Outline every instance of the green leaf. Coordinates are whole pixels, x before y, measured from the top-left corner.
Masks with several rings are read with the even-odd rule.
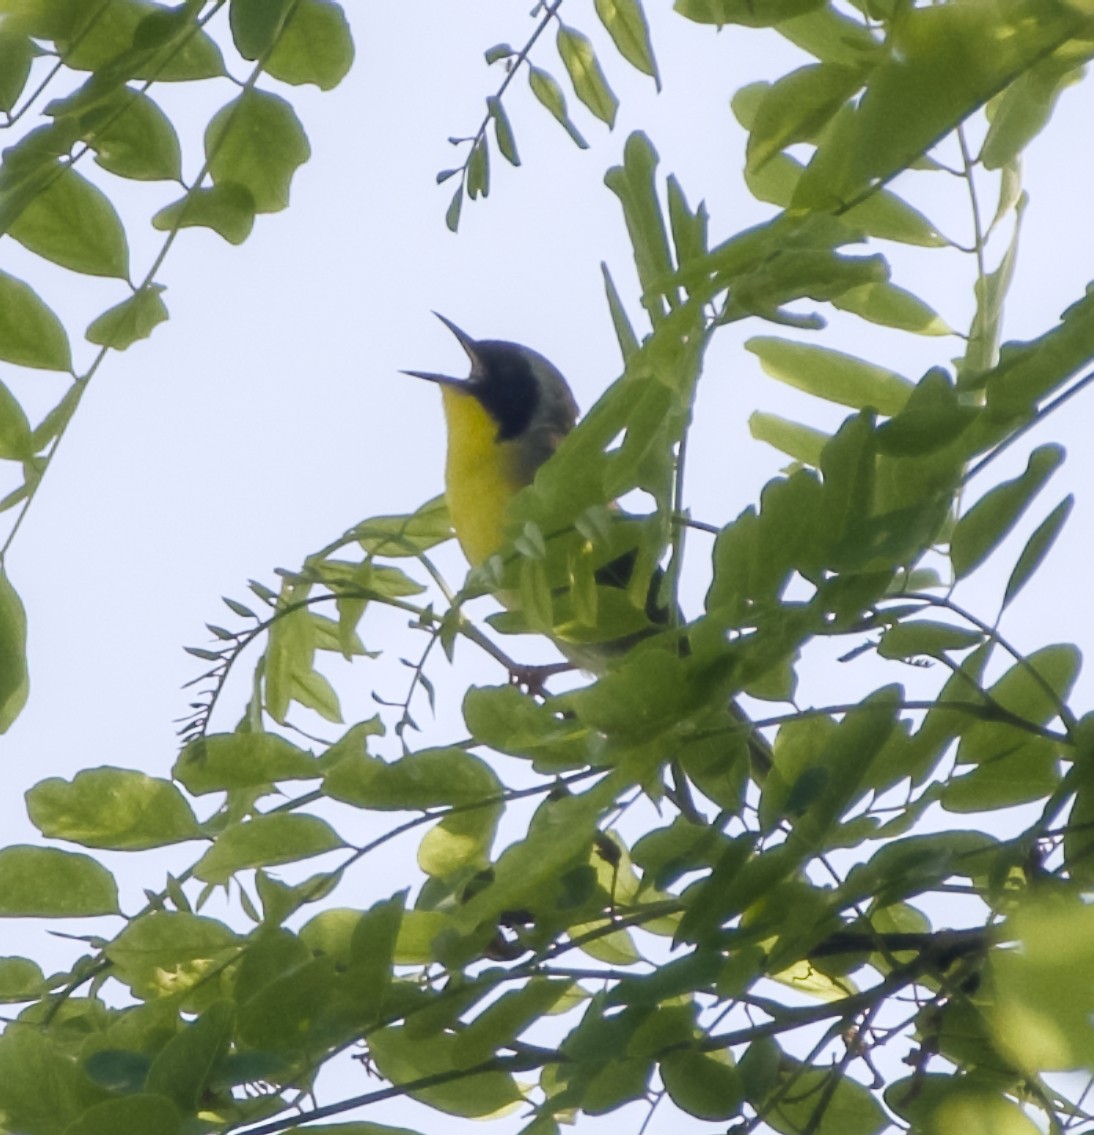
[[[537,811],[525,838],[508,847],[497,862],[492,883],[469,900],[453,913],[456,927],[465,932],[484,924],[494,925],[501,911],[518,909],[544,902],[544,889],[557,885],[558,879],[577,863],[587,861],[599,812],[614,796],[611,785],[603,783],[596,788],[581,795],[546,801]]]
[[[119,913],[117,889],[113,876],[91,857],[81,854],[25,845],[13,845],[0,850],[0,917],[86,917]]]
[[[127,278],[129,269],[128,245],[120,218],[107,196],[73,169],[58,164],[53,167],[46,188],[39,190],[9,227],[9,234],[30,251],[64,267],[90,275]]]
[[[955,4],[910,8],[891,24],[887,52],[869,76],[865,94],[839,130],[831,132],[820,145],[797,187],[793,203],[800,208],[827,210],[851,203],[872,186],[906,168],[985,102],[1043,56],[1067,40],[1079,28],[1080,18],[1057,5],[1047,10],[1040,0],[1020,0],[1008,5]]]
[[[1038,62],[1008,86],[994,103],[989,105],[989,127],[980,152],[980,161],[988,170],[1001,169],[1013,162],[1027,145],[1047,124],[1062,91],[1082,78],[1080,63],[1091,55],[1089,46],[1079,42]]]
[[[441,806],[465,805],[500,796],[503,786],[487,763],[460,748],[425,750],[408,755],[389,764],[378,758],[363,754],[350,755],[334,764],[324,778],[324,790],[335,799],[360,807],[381,810],[418,810]]]
[[[68,339],[61,321],[26,283],[0,271],[0,359],[17,365],[70,372],[72,363]]]
[[[747,148],[747,168],[755,173],[778,153],[791,144],[812,140],[824,127],[835,113],[861,86],[865,77],[863,69],[832,63],[815,63],[790,72],[765,89],[753,116]]]
[[[316,620],[304,606],[310,585],[286,579],[279,601],[283,609],[271,627],[265,661],[265,683],[266,709],[276,721],[283,724],[292,701],[321,714],[328,720],[337,723],[341,721],[337,695],[327,679],[315,669],[315,653],[319,648],[320,628]],[[333,647],[341,644],[337,630],[329,637]]]
[[[269,814],[227,827],[194,867],[194,874],[205,881],[218,884],[224,884],[238,871],[256,867],[295,862],[347,846],[327,822],[315,816],[296,814]]]
[[[870,322],[922,335],[935,336],[954,334],[953,329],[927,304],[912,293],[887,281],[875,281],[846,290],[831,301],[835,307],[856,314]]]
[[[444,1033],[426,1037],[411,1035],[405,1027],[388,1027],[370,1034],[370,1053],[383,1077],[397,1085],[460,1068],[460,1039],[457,1035]],[[465,1117],[485,1117],[520,1101],[523,1097],[512,1077],[503,1072],[486,1072],[409,1093],[412,1098],[447,1114]]]
[[[658,91],[661,85],[650,37],[648,24],[640,0],[595,0],[595,9],[599,18],[611,37],[621,56],[642,73],[654,78]]]
[[[889,189],[880,189],[843,214],[845,221],[866,235],[924,247],[942,247],[948,243],[925,216]],[[790,204],[804,168],[797,160],[784,153],[776,155],[758,171],[745,170],[745,181],[755,198],[786,208]]]
[[[446,226],[450,231],[454,233],[458,231],[459,221],[462,209],[462,204],[464,197],[464,191],[462,183],[456,190],[450,202],[445,214],[445,220]]]
[[[38,964],[23,957],[0,957],[0,1002],[6,1003],[36,1000],[44,992],[44,976]]]
[[[67,1135],[145,1135],[152,1130],[159,1135],[175,1135],[182,1130],[180,1112],[169,1099],[162,1095],[140,1093],[102,1102],[90,1107],[65,1129]]]
[[[235,1015],[233,1003],[218,1000],[208,1007],[197,1020],[185,1024],[157,1053],[147,1074],[146,1089],[171,1099],[182,1112],[190,1114],[198,1110],[217,1072],[217,1067],[229,1050]]]
[[[93,108],[79,117],[81,132],[96,153],[96,164],[116,175],[137,180],[181,180],[181,149],[175,129],[167,115],[148,95],[128,87],[123,87],[112,96],[95,104]]]
[[[787,1131],[800,1131],[809,1128],[814,1135],[879,1135],[890,1127],[888,1117],[873,1093],[849,1076],[834,1076],[830,1067],[810,1067],[790,1058],[784,1058],[780,1065],[774,1090],[777,1101],[773,1108]],[[818,1108],[817,1099],[824,1092],[824,1107]],[[766,1110],[759,1101],[751,1100],[761,1113]]]
[[[341,6],[333,0],[299,0],[266,62],[266,70],[275,78],[294,85],[312,83],[326,92],[338,85],[352,67],[355,51],[348,23]],[[256,0],[260,7],[267,0]]]
[[[831,436],[811,427],[785,419],[776,415],[756,411],[749,418],[750,434],[754,439],[765,442],[796,460],[815,468],[819,466],[821,452]]]
[[[12,586],[6,572],[0,570],[0,733],[7,731],[25,704],[29,683],[26,652],[26,614],[18,595]]]
[[[1066,309],[1062,315],[1060,324],[1033,341],[1005,343],[1000,352],[1000,360],[995,369],[977,377],[977,385],[984,385],[987,404],[991,419],[1005,424],[1012,420],[1028,417],[1034,405],[1094,358],[1094,284],[1088,285],[1085,296]]]
[[[473,200],[489,195],[489,151],[487,141],[485,137],[476,141],[467,159],[465,182],[465,189],[468,197]]]
[[[41,1027],[9,1027],[0,1039],[0,1107],[3,1111],[5,1125],[9,1130],[42,1133],[62,1132],[88,1108],[107,1097],[107,1092],[92,1081],[78,1061]],[[47,1083],[49,1091],[42,1091]]]
[[[978,646],[983,640],[983,633],[929,620],[903,621],[886,630],[878,646],[878,652],[881,657],[892,659],[906,659],[921,656],[944,657],[948,650],[962,651]]]
[[[11,112],[26,84],[33,59],[37,51],[29,36],[13,32],[7,33],[0,32],[0,111]]]
[[[238,51],[245,59],[254,61],[267,52],[275,42],[283,19],[291,5],[289,0],[230,0],[229,20],[233,40]]]
[[[1066,892],[1040,899],[1031,894],[1009,917],[1006,928],[1008,940],[1018,942],[1018,948],[992,951],[991,981],[997,992],[988,1017],[1003,1052],[1031,1074],[1074,1069],[1094,1061],[1094,1038],[1088,1025],[1094,1006],[1094,910]]]
[[[778,25],[776,29],[780,35],[804,51],[823,61],[841,63],[847,65],[864,65],[873,63],[882,53],[882,47],[871,28],[856,14],[848,15],[828,6],[823,6]]]
[[[1077,648],[1069,644],[1057,644],[1041,648],[1013,665],[988,691],[990,703],[1035,726],[1044,725],[1059,715],[1080,668],[1081,655]],[[1006,721],[992,720],[989,715],[987,719],[977,718],[963,730],[957,753],[958,764],[979,763],[1000,758],[1015,748],[1019,741],[1026,741],[1031,735]]]
[[[1065,452],[1060,445],[1046,443],[1031,453],[1025,471],[1018,477],[998,485],[985,494],[958,522],[951,537],[950,552],[955,574],[958,579],[964,578],[983,563],[1014,526],[1050,477],[1064,460]]]
[[[765,372],[773,378],[818,397],[858,409],[872,408],[888,416],[896,415],[904,406],[913,388],[907,379],[887,369],[832,349],[770,337],[754,337],[745,343],[746,348],[756,354]]]
[[[558,1002],[574,986],[571,981],[534,977],[522,988],[509,991],[483,1011],[464,1032],[461,1039],[459,1058],[462,1065],[469,1067],[491,1058],[503,1047],[510,1047],[523,1031],[549,1014]]]
[[[531,758],[536,771],[549,775],[585,766],[590,756],[584,731],[576,722],[560,720],[549,708],[511,686],[469,688],[464,700],[463,713],[469,731],[476,741],[502,753]]]
[[[556,45],[577,96],[596,117],[612,128],[618,106],[618,100],[610,88],[604,75],[591,42],[584,34],[560,22],[556,38]]]
[[[417,856],[418,865],[425,874],[448,880],[468,868],[479,870],[489,867],[489,853],[497,833],[498,822],[504,808],[499,800],[470,810],[451,813],[443,818],[425,834],[419,846]]]
[[[23,410],[6,385],[0,382],[0,459],[19,460],[28,460],[33,454],[32,436],[29,423]]]
[[[134,920],[104,949],[114,967],[112,974],[132,989],[135,995],[147,1000],[182,995],[204,983],[209,984],[209,972],[238,956],[244,941],[220,921],[188,913],[156,911],[140,919]]]
[[[878,758],[894,729],[904,691],[897,685],[878,689],[845,715],[837,726],[828,719],[787,723],[780,731],[774,749],[775,767],[764,785],[760,814],[769,827],[784,817],[793,823],[796,836],[803,836],[810,847],[823,847],[833,826],[871,786],[871,764]]]
[[[605,284],[605,291],[614,329],[624,363],[634,355],[639,347],[639,343],[613,279],[606,263],[601,261],[601,269]]]
[[[219,110],[208,125],[205,135],[205,150],[211,176],[215,184],[236,183],[250,190],[256,212],[276,212],[288,206],[289,186],[295,170],[310,157],[310,147],[305,133],[292,107],[286,100],[270,93],[251,89]]]
[[[550,73],[529,64],[529,81],[532,92],[541,103],[563,127],[577,146],[582,149],[588,148],[588,144],[569,117],[567,110],[565,97],[560,86]]]
[[[519,610],[526,627],[536,633],[550,634],[554,625],[552,592],[548,579],[546,564],[540,559],[525,558],[520,561],[519,582]]]
[[[253,227],[256,209],[253,195],[246,186],[232,182],[224,182],[208,188],[192,188],[186,196],[162,208],[152,218],[153,226],[162,232],[189,227],[209,227],[230,243],[239,245],[248,237]]]
[[[349,948],[349,959],[346,969],[346,982],[352,989],[354,999],[364,1008],[363,1019],[378,1019],[382,1012],[384,999],[393,981],[393,968],[396,945],[405,910],[407,892],[403,891],[389,899],[379,901],[363,912],[353,930]]]
[[[140,289],[127,299],[98,316],[87,328],[86,337],[90,342],[116,350],[124,350],[137,341],[149,337],[156,326],[169,318],[167,309],[161,298],[165,286],[154,283]]]
[[[958,437],[977,419],[978,411],[960,398],[949,375],[942,368],[932,368],[915,386],[903,410],[878,429],[877,438],[879,451],[893,457],[917,457],[934,452],[948,445]]]
[[[504,158],[517,168],[521,164],[510,121],[500,98],[492,94],[486,99],[488,111],[494,123],[497,145]]]
[[[242,732],[227,734],[214,734],[192,741],[183,748],[171,773],[192,795],[243,788],[250,789],[286,780],[314,779],[322,775],[322,770],[313,755],[275,734]]]
[[[659,158],[656,150],[645,133],[635,132],[629,136],[625,145],[623,166],[614,166],[605,174],[605,184],[619,199],[622,205],[641,285],[644,293],[658,292],[673,269],[665,221],[656,192],[656,174]],[[644,294],[642,303],[655,323],[663,314],[663,302],[659,296]]]
[[[263,983],[255,989],[255,983],[247,980],[249,967],[261,954],[263,946],[279,942],[274,938],[249,948],[243,960],[235,996],[240,1003],[238,1036],[247,1047],[269,1050],[297,1058],[302,1057],[330,1026],[331,1011],[335,1008],[335,998],[341,993],[332,957],[300,957],[300,942],[290,935],[287,940],[291,945],[289,951],[277,951],[258,977]]]
[[[1003,324],[1004,306],[1013,279],[1026,205],[1028,200],[1024,193],[1018,193],[1014,207],[1015,216],[1011,237],[997,266],[994,270],[978,277],[974,282],[974,293],[977,301],[964,358],[960,365],[961,386],[980,385],[983,375],[997,360],[998,346]]]
[[[423,505],[413,513],[407,515],[375,517],[362,522],[354,528],[353,535],[366,553],[392,558],[416,555],[452,538],[452,533],[445,496],[441,494]]]
[[[667,180],[669,218],[677,264],[683,267],[703,259],[709,252],[708,224],[708,215],[705,203],[701,202],[694,211],[690,208],[683,190],[675,175],[670,175]]]
[[[42,781],[27,791],[26,798],[29,817],[43,835],[91,847],[118,850],[143,850],[199,837],[201,832],[191,808],[177,788],[169,782],[133,770],[99,768],[82,770],[70,783],[57,777]]]
[[[723,1052],[704,1053],[686,1049],[671,1054],[660,1062],[661,1076],[670,1098],[683,1111],[702,1120],[713,1122],[729,1119],[739,1114],[744,1100],[744,1090],[740,1075],[728,1054]]]
[[[675,0],[674,10],[683,16],[696,22],[719,25],[737,24],[749,27],[769,27],[824,6],[828,0],[743,0]]]
[[[939,795],[939,803],[947,811],[966,814],[1010,807],[1047,798],[1059,782],[1059,772],[1054,744],[1045,738],[1031,737],[1016,741],[1012,731],[1003,743],[1003,751],[996,745],[997,754],[979,762],[971,772],[950,778]]]
[[[55,29],[47,38],[54,38],[67,66],[79,70],[98,71],[105,68],[109,73],[122,73],[127,77],[160,81],[183,81],[216,77],[224,74],[223,60],[219,50],[206,32],[197,26],[197,14],[192,7],[181,5],[173,9],[141,0],[112,0],[108,7],[97,9],[80,4],[55,6],[53,11],[74,17],[65,26]]]
[[[1068,494],[1030,536],[1009,577],[1001,606],[1005,608],[1017,595],[1038,569],[1052,547],[1071,513],[1075,496]]]

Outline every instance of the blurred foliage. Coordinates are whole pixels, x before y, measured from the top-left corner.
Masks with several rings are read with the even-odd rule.
[[[748,133],[744,179],[772,216],[749,230],[719,232],[637,131],[606,178],[633,244],[639,324],[606,268],[607,298],[626,368],[513,506],[507,548],[457,589],[441,579],[429,552],[450,536],[443,500],[357,524],[271,588],[258,582],[195,654],[208,668],[170,778],[110,767],[42,781],[27,794],[28,813],[44,837],[91,851],[16,845],[0,850],[0,914],[23,919],[122,917],[120,933],[89,933],[72,969],[47,976],[32,958],[0,957],[0,998],[16,1007],[0,1040],[0,1126],[22,1135],[308,1130],[345,1135],[398,1134],[366,1119],[299,1127],[402,1094],[449,1115],[480,1118],[521,1108],[526,1135],[551,1135],[577,1115],[606,1116],[634,1101],[745,1131],[867,1135],[901,1124],[928,1133],[1085,1129],[1094,1049],[1094,936],[1091,924],[1094,724],[1068,704],[1082,658],[1070,643],[1019,654],[1001,633],[1001,615],[1037,574],[1069,516],[1073,498],[1042,502],[1064,450],[1041,443],[1017,477],[992,481],[993,459],[1092,381],[1094,292],[1031,341],[1003,343],[1002,316],[1025,199],[1018,162],[1094,49],[1088,0],[676,0],[677,16],[740,36],[771,27],[809,57],[798,69],[737,91],[732,110]],[[14,517],[5,553],[98,366],[169,318],[159,277],[172,242],[193,225],[242,244],[260,215],[281,210],[310,143],[290,101],[294,83],[335,88],[354,58],[345,16],[333,0],[0,0],[0,126],[13,137],[0,165],[0,230],[44,261],[117,283],[121,296],[77,338],[28,283],[0,272],[0,361],[70,374],[71,388],[36,426],[0,384],[0,457],[23,475],[0,506]],[[752,432],[788,455],[788,466],[739,517],[702,518],[714,538],[703,611],[682,627],[645,626],[646,585],[660,563],[670,592],[685,554],[683,454],[706,349],[723,325],[747,319],[769,325],[745,344],[770,377],[849,411],[835,433],[757,411]],[[601,43],[659,86],[662,80],[640,0],[595,0],[595,28],[561,23],[558,1],[537,6],[528,43],[486,52],[506,72],[466,149],[446,221],[455,230],[463,201],[488,195],[491,149],[520,164],[507,88],[523,70],[539,103],[584,147],[564,84],[596,128],[617,118]],[[882,241],[950,251],[958,247],[902,195],[907,171],[958,181],[972,205],[973,238],[965,243],[976,304],[960,358],[916,375],[815,342],[827,305],[903,334],[951,335],[929,300],[894,284]],[[481,647],[512,673],[501,634],[534,631],[576,645],[637,631],[635,645],[577,688],[550,698],[506,682],[465,691],[465,736],[416,750],[414,715],[458,675],[440,656]],[[324,656],[383,666],[373,619],[387,608],[408,617],[419,645],[402,702],[347,726]],[[202,168],[187,175],[176,125],[156,100],[157,83],[227,83],[232,95],[206,125]],[[182,874],[149,880],[146,907],[122,913],[105,853],[197,842],[201,850]],[[27,698],[26,616],[7,575],[0,575],[0,725],[9,726]],[[877,663],[839,705],[800,709],[794,695],[810,658],[832,645]],[[116,178],[179,183],[179,196],[146,219],[165,236],[150,265],[135,271],[126,234],[134,224]],[[343,1101],[311,1098],[318,1072],[359,1045],[385,1084]],[[214,733],[209,722],[229,672],[252,645],[261,653],[238,729]],[[963,608],[952,589],[991,562],[1010,574],[999,611]],[[419,832],[418,875],[399,879],[385,857],[390,841]],[[464,607],[499,588],[522,602],[483,627]],[[595,572],[625,549],[634,559],[632,587],[604,588]],[[292,729],[301,716],[338,725],[339,739],[301,748]],[[620,519],[611,503],[638,488],[658,503],[653,516]],[[338,830],[330,802],[369,815],[370,843]],[[366,909],[353,905],[360,871],[372,871],[392,892]],[[1041,518],[1012,566],[1004,542],[1029,512]],[[909,663],[937,675],[929,697],[904,692]],[[276,869],[317,857],[323,869],[290,884]],[[934,925],[941,894],[960,912],[959,931]],[[754,723],[735,707],[743,693],[773,706]],[[998,171],[995,209],[981,207],[985,171]],[[221,892],[233,916],[200,913]],[[403,749],[395,760],[378,753],[392,731]],[[650,803],[635,832],[623,813]]]

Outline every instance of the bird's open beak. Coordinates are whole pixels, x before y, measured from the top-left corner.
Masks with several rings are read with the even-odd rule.
[[[466,385],[467,380],[437,373],[412,370],[400,370],[402,374],[427,380],[438,384],[458,387]]]
[[[454,335],[467,354],[472,364],[472,377],[480,368],[480,363],[477,351],[477,344],[475,340],[450,320],[437,312],[433,312]],[[444,385],[460,387],[467,385],[468,379],[449,376],[433,372],[425,372],[413,370],[404,370],[399,373]]]

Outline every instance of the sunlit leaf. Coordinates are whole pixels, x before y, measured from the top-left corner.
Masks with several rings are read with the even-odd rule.
[[[27,792],[27,808],[31,820],[48,838],[61,839],[91,847],[119,850],[141,850],[199,837],[201,832],[190,806],[174,784],[131,770],[111,768],[81,770],[70,783],[57,777],[41,781]]]
[[[279,814],[258,816],[251,820],[228,827],[193,868],[197,877],[212,883],[224,883],[237,871],[255,867],[294,862],[343,847],[344,843],[329,824],[317,817],[308,815]]]
[[[827,0],[675,0],[674,9],[681,15],[696,22],[720,25],[738,24],[750,27],[767,27],[804,14],[823,6]]]
[[[556,38],[556,45],[577,96],[595,116],[610,126],[614,125],[618,100],[609,87],[590,40],[576,29],[560,23]]]
[[[9,234],[32,252],[67,268],[90,275],[127,278],[129,255],[127,239],[115,207],[104,193],[74,170],[57,165],[53,167],[47,186],[38,192],[10,225]]]
[[[160,231],[199,226],[211,228],[231,244],[240,244],[249,236],[253,227],[256,209],[253,195],[246,186],[233,182],[225,182],[206,188],[194,188],[182,199],[166,206],[152,217],[153,226]]]
[[[21,711],[26,701],[29,683],[26,650],[27,623],[25,609],[6,572],[0,571],[0,732],[6,732]]]
[[[955,573],[959,579],[968,575],[983,562],[1014,526],[1050,477],[1064,460],[1065,452],[1059,445],[1046,444],[1033,451],[1023,474],[990,490],[958,521],[951,538],[950,551]]]
[[[100,315],[88,327],[86,337],[90,342],[116,350],[123,350],[139,340],[149,337],[156,326],[168,318],[168,312],[160,294],[165,290],[162,285],[152,284],[139,290],[126,300]]]
[[[181,149],[176,131],[167,115],[148,95],[128,87],[122,87],[114,96],[95,104],[91,110],[80,116],[80,127],[95,152],[97,164],[115,175],[140,180],[179,180],[181,176]]]
[[[541,103],[563,127],[577,146],[583,149],[588,148],[588,144],[568,115],[565,97],[557,81],[545,70],[529,65],[529,81],[532,92]]]
[[[639,71],[654,78],[656,85],[660,90],[660,80],[650,38],[649,30],[641,0],[594,0],[597,14],[621,55]]]
[[[350,29],[342,7],[333,0],[299,0],[292,8],[282,32],[266,61],[266,69],[276,78],[291,84],[311,83],[324,91],[333,89],[345,77],[353,63],[355,51]],[[258,0],[260,8],[265,0]]]
[[[251,194],[256,212],[275,212],[288,206],[290,181],[297,168],[310,157],[310,146],[297,116],[287,101],[271,93],[250,89],[219,110],[209,124],[205,136],[205,149],[211,176],[216,184],[234,183],[245,187]]]
[[[0,850],[0,917],[89,917],[118,913],[118,896],[114,878],[104,867],[89,856],[50,848],[12,845]]]
[[[1070,494],[1060,502],[1031,535],[1012,571],[1005,590],[1002,606],[1007,606],[1016,596],[1035,573],[1054,544],[1069,516],[1074,504],[1074,496]]]
[[[885,415],[895,415],[903,408],[913,388],[907,379],[890,370],[829,348],[775,338],[753,337],[744,345],[757,356],[765,372],[770,376],[813,395],[858,409],[870,407]]]

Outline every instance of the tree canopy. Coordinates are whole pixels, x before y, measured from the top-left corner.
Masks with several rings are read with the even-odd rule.
[[[634,1128],[833,1135],[1086,1130],[1094,1054],[1090,756],[1094,719],[1072,700],[1082,653],[1065,641],[1019,650],[1006,631],[1015,603],[1035,590],[1076,499],[1049,487],[1066,454],[1051,430],[1094,380],[1094,291],[1079,296],[1032,339],[1008,340],[1003,316],[1027,206],[1020,160],[1094,52],[1094,10],[1088,0],[676,0],[674,17],[735,38],[775,33],[799,51],[795,68],[736,90],[730,110],[747,133],[742,177],[768,218],[741,231],[699,201],[714,192],[663,169],[654,130],[631,132],[603,181],[625,221],[634,265],[603,265],[605,294],[624,369],[512,506],[505,549],[465,578],[447,578],[434,552],[452,537],[443,498],[356,521],[272,585],[256,581],[209,622],[178,754],[158,754],[149,768],[96,767],[39,781],[25,803],[42,841],[0,848],[0,912],[17,932],[57,918],[79,943],[68,968],[48,974],[37,957],[0,957],[0,1127],[14,1135],[309,1131],[332,1135],[399,1135],[372,1116],[389,1099],[418,1101],[406,1120],[424,1133],[453,1117],[488,1118],[529,1135],[634,1122]],[[0,0],[1,250],[118,284],[127,294],[81,327],[65,324],[26,272],[0,270],[0,455],[7,473],[5,561],[99,370],[168,320],[162,272],[190,227],[244,246],[259,216],[280,211],[312,147],[293,103],[303,85],[334,90],[355,61],[348,19],[335,0]],[[513,85],[521,82],[578,147],[620,107],[609,76],[628,69],[661,88],[657,46],[640,0],[537,3],[523,44],[487,49],[482,122],[457,144],[446,212],[421,219],[458,232],[470,209],[488,211],[493,166],[520,165]],[[740,515],[695,515],[687,448],[709,348],[738,323],[750,330],[739,360],[816,399],[808,422],[755,410],[751,435],[785,454],[785,468]],[[651,577],[670,612],[688,580],[695,600],[595,676],[574,674],[547,693],[516,680],[525,637],[611,642],[641,626]],[[906,249],[965,256],[976,305],[967,326],[955,329],[893,269]],[[0,577],[0,728],[8,730],[28,702],[27,613],[6,570]],[[235,94],[202,122],[200,169],[183,169],[193,118],[167,109],[230,77]],[[886,358],[854,355],[825,338],[832,314],[891,332]],[[943,182],[965,194],[970,239],[948,235],[916,193]],[[343,712],[348,686],[402,672],[405,695],[356,720]],[[64,394],[38,420],[11,391],[28,368],[65,376]],[[419,731],[441,688],[461,698],[463,720],[435,745]],[[806,692],[811,668],[868,656],[872,665],[840,671],[838,700],[822,705]],[[123,909],[111,852],[131,851],[147,902]],[[596,575],[624,539],[636,569],[625,593]],[[945,345],[925,373],[906,373],[901,335]],[[480,650],[497,664],[496,683],[461,686],[459,659]],[[176,199],[143,215],[132,182],[178,183]],[[157,853],[168,847],[189,858],[166,875]],[[159,242],[135,269],[136,231]],[[417,868],[391,854],[397,841],[414,841]],[[1004,582],[998,602],[978,583],[993,571]],[[497,591],[520,598],[511,611],[490,604]]]

